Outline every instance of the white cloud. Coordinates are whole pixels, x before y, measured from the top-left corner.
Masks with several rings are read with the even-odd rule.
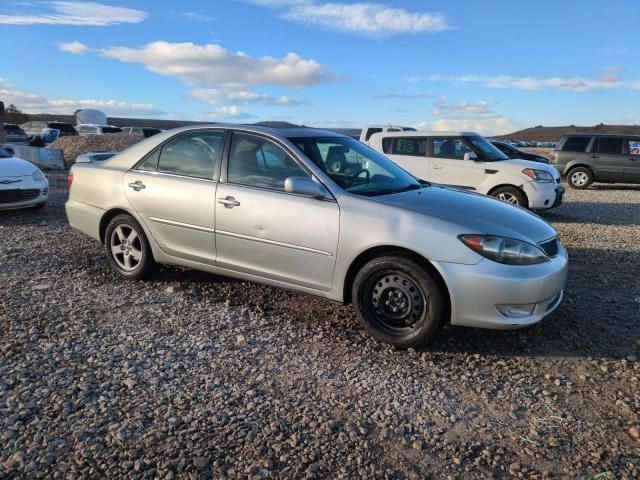
[[[433,98],[434,95],[426,93],[404,94],[390,93],[385,94],[381,94],[373,95],[371,98],[379,100],[413,100],[420,99]]]
[[[411,12],[402,8],[392,7],[379,3],[359,2],[355,3],[335,2],[323,3],[311,0],[245,0],[251,3],[267,7],[284,8],[281,18],[300,23],[319,26],[327,29],[350,33],[378,36],[386,36],[409,33],[432,32],[440,32],[450,28],[445,17],[441,13],[421,12]]]
[[[243,110],[240,107],[233,105],[227,106],[221,107],[208,116],[213,120],[218,121],[227,119],[236,120],[241,120],[245,119],[256,118],[255,116]]]
[[[447,96],[442,96],[434,103],[433,114],[436,115],[447,115],[453,113],[485,114],[491,112],[491,108],[497,103],[492,100],[481,100],[474,102],[469,102],[465,101],[457,103],[447,103]]]
[[[163,112],[159,111],[152,103],[130,103],[113,99],[108,100],[92,99],[50,99],[38,94],[20,91],[14,84],[0,78],[0,97],[5,105],[14,104],[21,110],[28,113],[73,114],[75,110],[86,108],[96,108],[110,115],[139,116],[162,116]]]
[[[405,33],[432,32],[440,32],[448,28],[447,22],[443,15],[436,13],[430,13],[410,12],[401,8],[395,8],[375,3],[327,3],[323,4],[295,5],[282,15],[284,19],[296,21],[301,23],[318,25],[328,29],[352,33],[375,35],[389,35]]]
[[[61,50],[66,52],[75,54],[79,55],[83,55],[90,51],[89,47],[78,41],[74,41],[72,42],[63,43],[59,46]]]
[[[434,121],[430,130],[439,131],[474,131],[487,136],[503,134],[514,132],[520,128],[518,124],[512,120],[504,116],[489,116],[491,117],[463,118],[445,118]],[[425,129],[427,126],[426,122],[422,122],[424,127],[418,129]]]
[[[116,59],[122,62],[140,64],[149,71],[162,75],[177,78],[193,89],[190,96],[211,103],[255,102],[276,105],[292,105],[306,102],[302,100],[294,100],[286,96],[275,97],[255,92],[255,87],[267,85],[295,89],[336,80],[339,78],[328,72],[325,66],[312,59],[304,59],[295,53],[288,53],[280,59],[269,56],[256,57],[240,51],[234,52],[216,44],[172,43],[164,41],[156,41],[138,48],[123,47],[91,48],[76,42],[62,45],[60,49],[73,53],[90,51],[104,57]]]
[[[226,91],[218,89],[195,89],[190,92],[190,96],[205,102],[212,104],[218,104],[228,102],[247,104],[260,104],[285,106],[298,105],[307,105],[311,103],[306,100],[299,100],[293,99],[287,96],[275,96],[248,90],[230,91]]]
[[[75,25],[100,26],[115,25],[125,23],[135,24],[144,21],[148,14],[143,11],[122,7],[107,5],[95,2],[56,1],[48,2],[49,8],[44,7],[45,3],[36,3],[34,11],[8,12],[0,13],[0,24],[23,25]]]
[[[444,81],[459,84],[480,84],[489,88],[506,89],[504,88],[529,90],[554,89],[571,90],[581,92],[602,89],[636,88],[638,81],[628,81],[621,79],[619,67],[605,67],[601,75],[595,78],[578,77],[551,77],[541,78],[528,76],[520,77],[508,75],[485,76],[477,75],[467,75],[453,76],[433,75],[427,78],[431,81]]]

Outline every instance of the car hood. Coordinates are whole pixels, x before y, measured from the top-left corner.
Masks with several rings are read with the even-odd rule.
[[[5,177],[30,176],[38,168],[30,162],[14,157],[9,158],[0,158],[0,178]]]
[[[559,173],[554,167],[548,164],[531,160],[517,159],[511,159],[497,162],[495,163],[499,166],[500,170],[507,171],[507,170],[519,173],[526,168],[529,168],[546,171],[552,175],[554,179],[559,178]],[[488,163],[484,165],[490,165]]]
[[[461,233],[469,233],[488,234],[523,240],[532,243],[538,243],[551,238],[557,235],[556,231],[540,217],[527,210],[490,197],[462,190],[433,184],[422,189],[395,194],[371,197],[375,201],[438,218],[459,225]]]

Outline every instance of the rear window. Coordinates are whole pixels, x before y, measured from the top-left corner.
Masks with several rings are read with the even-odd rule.
[[[600,137],[595,139],[596,140],[592,151],[603,154],[616,154],[621,155],[623,148],[623,138],[619,137]]]
[[[588,145],[592,137],[585,137],[579,136],[581,137],[568,137],[565,143],[562,148],[562,151],[579,152],[585,152]]]
[[[67,123],[66,123],[53,122],[49,123],[49,128],[60,130],[60,132],[71,133],[75,134],[76,133],[77,133],[75,129],[71,125]]]
[[[426,156],[428,138],[424,137],[392,137],[383,139],[383,149],[384,153],[395,155],[418,156]]]

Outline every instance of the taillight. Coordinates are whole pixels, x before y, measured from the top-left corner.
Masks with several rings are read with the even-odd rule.
[[[67,179],[68,190],[69,189],[70,191],[73,181],[73,179],[74,177],[72,172],[69,172]]]

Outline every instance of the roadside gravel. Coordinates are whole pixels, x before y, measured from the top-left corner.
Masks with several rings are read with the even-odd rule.
[[[565,205],[544,215],[558,230],[572,257],[566,299],[556,313],[535,327],[517,331],[498,332],[446,327],[432,344],[417,351],[398,351],[363,336],[351,309],[300,294],[168,266],[147,282],[126,282],[112,274],[100,245],[68,228],[62,207],[67,194],[64,174],[49,174],[52,192],[50,204],[41,212],[0,212],[0,477],[9,478],[387,478],[640,478],[640,270],[640,187],[596,186],[586,191],[568,190]]]

